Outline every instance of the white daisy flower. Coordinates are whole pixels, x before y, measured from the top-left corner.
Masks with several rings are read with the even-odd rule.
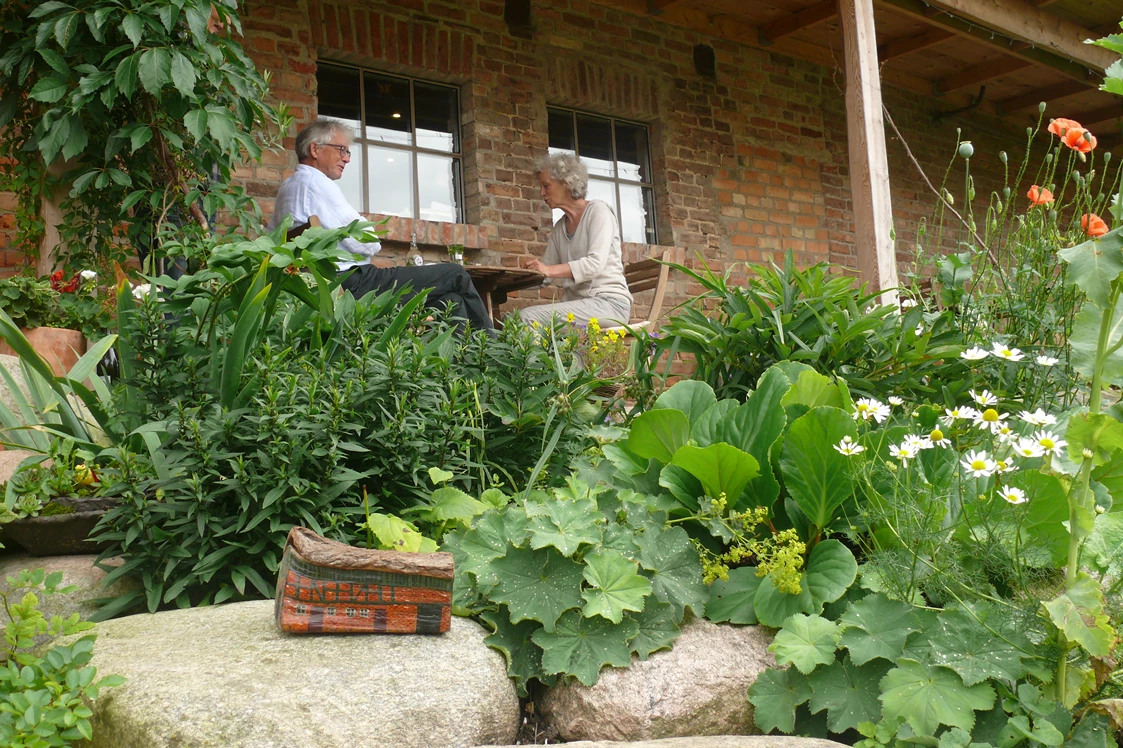
[[[1035,412],[1023,411],[1019,413],[1019,418],[1023,421],[1032,425],[1039,426],[1052,425],[1056,423],[1056,417],[1047,413],[1039,407]]]
[[[904,404],[903,398],[896,396],[890,396],[888,399],[889,404],[892,406],[900,406]]]
[[[1002,442],[1009,442],[1016,438],[1019,435],[1006,423],[1000,423],[992,427],[991,431],[995,436],[999,437]]]
[[[142,300],[147,296],[148,296],[151,290],[151,284],[146,284],[135,285],[132,289],[132,294],[135,299]]]
[[[910,434],[905,436],[902,441],[902,445],[913,448],[918,452],[921,450],[933,448],[934,446],[933,442],[928,438]]]
[[[1038,355],[1035,360],[1037,364],[1046,367],[1050,367],[1059,363],[1059,359],[1045,355]]]
[[[974,389],[970,390],[970,395],[977,405],[988,406],[997,404],[998,399],[995,395],[984,389],[980,392],[976,392]]]
[[[1028,458],[1040,457],[1044,455],[1044,450],[1039,443],[1032,438],[1026,437],[1017,440],[1013,447],[1013,451],[1020,456]]]
[[[919,451],[919,448],[905,442],[898,445],[891,445],[889,448],[890,455],[899,460],[904,464],[909,460],[915,458]]]
[[[1001,343],[994,343],[990,355],[1010,361],[1015,362],[1021,361],[1024,357],[1024,353],[1020,349],[1008,347]]]
[[[990,459],[984,449],[979,451],[969,451],[961,462],[966,471],[976,478],[983,477],[988,477],[993,474],[996,468],[995,462]]]
[[[1008,485],[1004,485],[999,494],[1001,498],[1011,504],[1016,505],[1024,503],[1028,500],[1024,491],[1020,489],[1012,487]]]
[[[839,443],[833,446],[835,450],[844,455],[855,455],[865,451],[865,447],[860,445],[853,441],[849,435],[843,437]]]
[[[971,361],[975,361],[985,359],[989,354],[988,350],[976,346],[963,351],[960,355],[961,358]]]
[[[995,460],[995,473],[998,474],[1013,472],[1016,468],[1012,457]]]
[[[993,408],[988,408],[980,413],[977,410],[974,419],[979,429],[992,431],[1001,425],[1003,420],[1007,418],[1009,414],[1000,414]]]
[[[890,414],[890,408],[883,403],[871,398],[862,398],[857,401],[855,405],[856,409],[852,417],[856,420],[860,419],[869,420],[872,418],[879,424],[883,422]]]
[[[938,427],[931,431],[928,437],[928,441],[935,447],[949,447],[952,443]]]
[[[907,298],[902,298],[900,301],[900,308],[904,309],[916,307],[918,303],[915,299]]]
[[[1062,447],[1067,445],[1066,441],[1058,438],[1054,433],[1043,431],[1039,431],[1035,433],[1034,438],[1045,454],[1059,455]]]
[[[957,407],[944,410],[946,415],[940,418],[946,425],[953,426],[956,420],[976,420],[979,415],[979,411],[968,406],[957,406]]]
[[[88,280],[94,280],[97,276],[97,272],[90,270],[82,270],[79,274],[83,279]]]

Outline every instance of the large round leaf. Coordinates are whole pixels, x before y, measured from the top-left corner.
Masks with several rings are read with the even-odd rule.
[[[712,622],[728,622],[736,624],[754,624],[758,622],[754,610],[754,598],[761,581],[756,575],[756,567],[739,567],[729,571],[727,580],[716,580],[711,587],[705,609],[705,617]]]
[[[690,438],[700,446],[704,446],[721,441],[730,441],[721,437],[719,430],[721,422],[728,413],[738,407],[738,401],[731,399],[717,401],[711,406],[696,420],[692,422],[691,427]]]
[[[779,484],[774,475],[770,463],[771,449],[783,432],[787,419],[781,401],[790,387],[788,379],[780,369],[772,367],[762,375],[756,390],[750,394],[746,402],[723,418],[718,429],[718,440],[726,442],[752,455],[760,466],[760,474],[747,485],[744,496],[739,503],[734,495],[729,497],[735,508],[742,506],[772,506],[779,494]]]
[[[764,577],[754,596],[754,612],[759,622],[765,625],[777,628],[781,627],[786,619],[795,614],[814,612],[814,605],[811,594],[806,584],[802,584],[800,593],[794,595],[778,590],[769,577]]]
[[[676,451],[689,440],[690,430],[690,421],[688,415],[680,410],[670,409],[653,409],[642,414],[633,421],[630,434],[626,442],[626,448],[634,454],[642,458],[655,459],[664,464],[670,463]]]
[[[722,494],[731,501],[735,501],[749,481],[759,474],[759,465],[753,456],[722,441],[703,448],[684,444],[674,455],[672,463],[684,469],[700,481],[707,495],[715,499]]]
[[[853,487],[849,472],[848,458],[832,448],[846,436],[856,440],[857,432],[853,419],[840,409],[832,407],[817,407],[795,420],[784,440],[780,461],[785,486],[793,499],[805,513],[816,528],[826,527],[833,518],[833,512],[853,494]]]
[[[816,612],[822,609],[822,605],[839,599],[853,583],[857,574],[857,564],[852,552],[837,540],[829,539],[817,544],[811,552],[801,584],[810,591]]]
[[[684,380],[677,383],[659,396],[652,409],[672,409],[680,411],[686,415],[690,423],[696,422],[717,400],[712,387],[705,382],[692,380]]]

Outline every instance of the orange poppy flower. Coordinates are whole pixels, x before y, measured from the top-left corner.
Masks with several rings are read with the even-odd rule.
[[[1095,214],[1084,214],[1081,219],[1081,226],[1090,237],[1101,237],[1109,231],[1108,227],[1104,220]]]
[[[1071,119],[1059,118],[1051,121],[1047,131],[1062,138],[1067,130],[1084,130],[1081,124]]]
[[[1042,188],[1037,185],[1033,185],[1026,195],[1034,206],[1044,205],[1054,201],[1054,197],[1050,190],[1046,188]]]
[[[1073,128],[1066,131],[1062,138],[1063,143],[1072,149],[1082,153],[1087,153],[1094,149],[1097,144],[1097,140],[1094,135],[1082,128]]]

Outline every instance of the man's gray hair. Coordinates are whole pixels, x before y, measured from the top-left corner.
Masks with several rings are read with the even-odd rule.
[[[544,173],[565,186],[573,198],[582,199],[586,197],[589,178],[587,167],[575,155],[567,153],[550,154],[536,163],[537,173]]]
[[[353,130],[343,122],[326,118],[319,118],[299,132],[296,139],[296,152],[299,160],[304,160],[311,156],[310,146],[314,143],[318,145],[328,144],[336,135],[343,134],[349,142],[354,138]]]

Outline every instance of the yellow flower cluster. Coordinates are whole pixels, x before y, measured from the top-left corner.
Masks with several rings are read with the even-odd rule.
[[[773,536],[757,542],[755,550],[758,557],[757,577],[768,576],[779,591],[795,595],[801,592],[801,573],[806,546],[799,538],[795,529],[786,529]]]

